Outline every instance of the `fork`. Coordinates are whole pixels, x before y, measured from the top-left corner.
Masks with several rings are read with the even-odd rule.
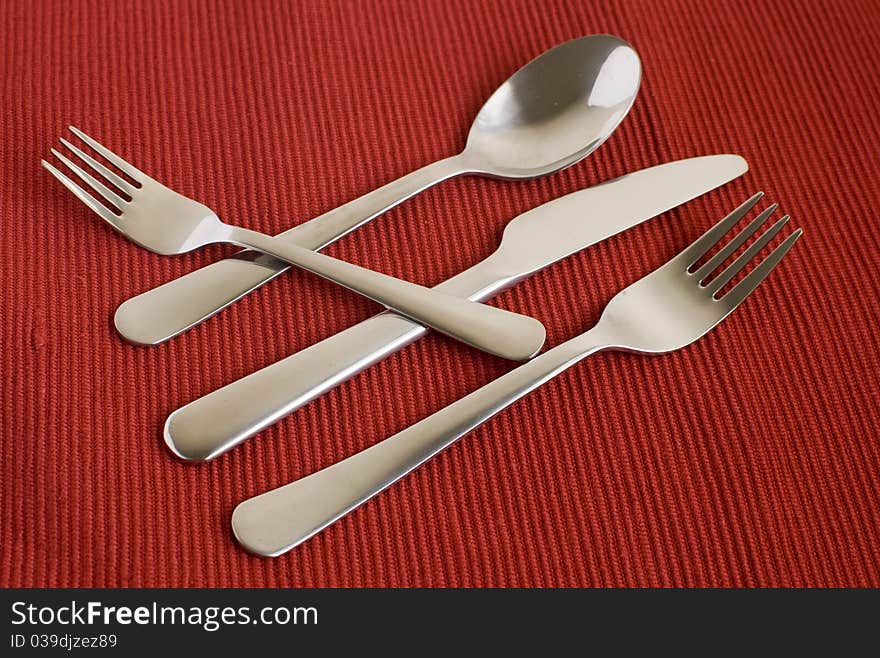
[[[757,193],[667,263],[617,294],[607,305],[597,324],[590,330],[550,350],[395,435],[337,463],[294,482],[242,502],[234,510],[231,523],[235,537],[246,550],[270,558],[290,550],[374,496],[496,414],[536,388],[593,353],[612,349],[654,355],[678,350],[698,340],[737,308],[778,264],[802,234],[801,228],[793,232],[731,289],[721,294],[723,289],[764,249],[788,221],[788,215],[775,222],[716,276],[709,277],[767,222],[775,210],[775,204],[761,213],[704,264],[695,267],[753,207],[763,194]]]
[[[70,125],[70,130],[130,179],[132,183],[62,137],[59,141],[91,170],[86,170],[54,147],[50,151],[98,197],[91,194],[52,164],[43,159],[42,165],[87,206],[118,231],[140,246],[162,255],[183,254],[208,244],[228,243],[252,249],[298,266],[344,286],[408,317],[479,349],[512,360],[526,360],[539,351],[546,337],[543,325],[537,319],[456,297],[345,262],[277,238],[244,228],[223,223],[209,207],[182,195],[154,180],[78,129]]]

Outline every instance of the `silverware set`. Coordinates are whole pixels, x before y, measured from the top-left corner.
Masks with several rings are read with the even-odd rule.
[[[735,155],[704,156],[657,165],[550,201],[509,221],[498,249],[490,257],[431,289],[317,253],[321,248],[428,187],[457,175],[472,174],[515,180],[547,175],[580,161],[607,139],[627,114],[638,92],[642,68],[634,49],[616,37],[603,35],[578,38],[549,50],[518,71],[493,94],[477,115],[462,154],[429,165],[275,237],[222,222],[211,209],[162,185],[78,129],[70,128],[83,147],[63,137],[53,152],[57,165],[43,160],[44,167],[96,214],[133,242],[161,255],[183,254],[208,244],[228,242],[248,249],[124,302],[115,313],[116,329],[133,343],[158,345],[206,319],[295,264],[382,304],[389,310],[194,401],[170,414],[164,428],[165,443],[177,457],[195,462],[213,459],[366,368],[419,339],[431,328],[497,356],[526,363],[396,435],[320,471],[240,503],[231,517],[235,537],[244,548],[258,555],[277,556],[293,548],[390,485],[482,423],[561,372],[597,351],[620,350],[645,354],[669,353],[693,343],[731,313],[784,257],[802,233],[798,228],[760,259],[788,220],[786,216],[767,226],[777,206],[768,207],[725,243],[725,239],[762,197],[752,197],[670,261],[614,296],[594,328],[536,357],[545,340],[544,326],[533,318],[483,304],[494,295],[562,259],[718,187],[748,171],[746,161]]]

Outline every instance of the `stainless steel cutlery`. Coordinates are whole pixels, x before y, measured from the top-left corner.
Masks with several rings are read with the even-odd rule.
[[[232,513],[232,528],[237,541],[251,553],[271,557],[285,553],[377,494],[511,404],[591,354],[608,350],[662,355],[692,344],[729,315],[775,268],[803,233],[798,228],[770,249],[789,217],[770,223],[776,204],[766,208],[730,239],[726,238],[763,196],[754,195],[670,261],[612,297],[594,328],[536,357],[546,333],[538,320],[481,303],[559,260],[699,196],[745,173],[747,162],[737,155],[705,156],[658,165],[552,200],[509,221],[496,252],[463,272],[430,289],[317,253],[325,246],[432,185],[462,174],[514,180],[533,178],[564,169],[590,154],[611,135],[630,109],[640,86],[641,64],[633,48],[615,36],[595,35],[566,42],[533,59],[498,88],[476,115],[463,152],[427,166],[274,237],[222,222],[211,209],[157,182],[83,132],[69,128],[87,147],[60,138],[61,147],[50,149],[57,161],[41,164],[91,210],[132,241],[160,255],[182,254],[218,241],[243,246],[246,250],[127,300],[115,312],[116,329],[134,344],[157,345],[206,319],[295,264],[378,302],[390,309],[186,405],[167,416],[164,439],[171,452],[188,461],[211,460],[349,378],[422,337],[429,326],[486,352],[514,360],[531,360],[396,435],[299,480],[244,501]]]
[[[488,258],[436,287],[453,296],[483,301],[553,263],[738,177],[748,169],[745,160],[735,155],[715,155],[682,160],[653,167],[556,199],[529,211],[508,223],[499,248]],[[164,427],[165,442],[175,454],[190,461],[214,458],[347,379],[423,336],[427,329],[397,314],[385,313],[372,318],[200,398],[171,413]]]
[[[65,139],[60,140],[70,153],[78,158],[85,168],[60,151],[52,148],[52,153],[91,190],[92,195],[45,159],[42,165],[93,211],[118,231],[136,243],[156,253],[164,255],[182,254],[212,243],[229,243],[248,247],[301,267],[368,297],[407,316],[477,348],[508,359],[525,360],[537,353],[545,339],[544,326],[535,319],[481,304],[407,282],[315,252],[283,239],[273,238],[251,230],[223,223],[211,209],[174,191],[151,178],[81,131],[71,127],[74,133],[126,175],[134,184],[123,178],[87,153]]]
[[[625,41],[610,35],[594,35],[573,40],[552,48],[524,66],[496,90],[476,116],[462,153],[431,164],[279,235],[285,242],[313,250],[320,249],[380,214],[433,185],[458,175],[477,175],[514,180],[532,178],[558,171],[586,157],[607,139],[629,111],[639,88],[642,69],[637,54]],[[193,272],[122,303],[115,316],[116,327],[123,336],[138,344],[158,344],[197,324],[289,268],[287,262],[246,251]]]
[[[291,549],[380,492],[520,398],[593,353],[608,350],[620,350],[648,354],[662,354],[683,348],[700,338],[730,314],[778,264],[802,234],[800,228],[792,233],[731,289],[721,294],[723,288],[767,246],[788,220],[784,217],[770,226],[747,249],[717,275],[712,274],[767,222],[775,207],[768,208],[701,266],[693,267],[714,248],[759,199],[761,194],[752,197],[666,264],[618,293],[607,305],[598,323],[590,330],[554,348],[390,438],[300,480],[242,502],[233,512],[232,529],[239,543],[248,550],[262,556],[277,556]]]

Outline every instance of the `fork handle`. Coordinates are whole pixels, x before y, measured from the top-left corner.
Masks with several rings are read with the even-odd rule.
[[[118,307],[114,320],[117,329],[122,336],[134,343],[145,345],[157,345],[200,323],[287,270],[290,266],[287,262],[262,254],[247,250],[187,274],[129,299]],[[447,179],[471,172],[464,155],[460,154],[425,166],[347,203],[276,236],[311,250],[318,250],[420,192]]]
[[[247,550],[260,556],[275,557],[293,548],[382,491],[479,425],[585,357],[606,347],[597,335],[591,336],[595,329],[552,349],[404,430],[360,452],[299,480],[244,501],[235,508],[231,523],[236,540]]]
[[[533,318],[458,297],[382,274],[254,231],[227,225],[228,233],[227,241],[261,251],[276,258],[285,260],[363,295],[414,320],[479,349],[506,359],[523,361],[530,358],[540,350],[546,336],[543,324]]]

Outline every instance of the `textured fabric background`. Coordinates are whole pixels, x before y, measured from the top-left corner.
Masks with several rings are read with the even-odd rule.
[[[782,2],[669,0],[465,2],[90,2],[9,0],[0,4],[0,342],[0,495],[0,583],[7,586],[844,586],[880,586],[880,409],[878,316],[880,9],[876,0]],[[421,283],[434,285],[492,252],[508,219],[544,201],[635,169],[694,155],[733,151],[747,157],[752,171],[728,186],[567,260],[498,298],[500,304],[546,322],[550,346],[587,329],[613,293],[663,262],[750,194],[761,188],[805,229],[805,238],[741,310],[698,344],[670,356],[599,355],[559,377],[354,514],[279,560],[253,558],[233,543],[228,520],[236,502],[316,470],[388,436],[506,371],[511,365],[432,335],[328,394],[218,461],[202,467],[176,462],[161,443],[161,424],[172,409],[372,315],[378,307],[307,274],[287,275],[184,336],[152,350],[127,344],[112,329],[112,312],[125,299],[232,251],[221,247],[171,259],[147,253],[113,233],[40,168],[39,161],[71,122],[170,186],[205,202],[229,220],[273,234],[462,147],[472,117],[494,88],[528,59],[565,40],[598,31],[618,34],[635,45],[645,65],[642,91],[629,117],[612,138],[584,163],[542,180],[515,184],[471,178],[444,183],[328,248],[333,255]]]

